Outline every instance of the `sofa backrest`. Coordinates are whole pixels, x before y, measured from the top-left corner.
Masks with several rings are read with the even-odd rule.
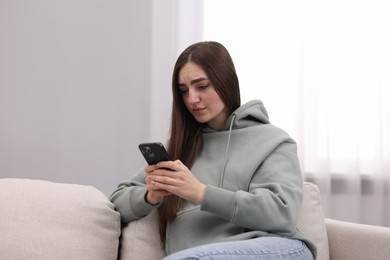
[[[20,179],[0,179],[0,258],[17,260],[32,259],[64,259],[68,260],[75,259],[116,260],[118,251],[120,231],[120,217],[104,194],[93,187],[73,184],[63,184],[44,181]]]
[[[121,260],[142,259],[150,259],[150,260],[162,258],[165,254],[164,250],[159,247],[160,243],[158,232],[158,217],[156,209],[147,216],[136,221],[131,222],[124,226],[122,230],[120,257]],[[320,196],[320,192],[317,186],[308,182],[304,182],[304,193],[302,207],[298,224],[298,228],[317,245],[317,260],[329,260],[329,251],[327,235],[325,227],[325,223]]]
[[[0,179],[0,249],[1,259],[68,259],[116,260],[119,246],[119,237],[121,240],[120,259],[145,259],[145,252],[149,253],[150,259],[161,259],[165,254],[164,250],[159,247],[159,237],[156,211],[139,220],[131,222],[121,230],[119,213],[114,210],[113,206],[105,195],[93,187],[73,184],[63,184],[37,180],[17,179]],[[298,226],[301,231],[316,243],[318,250],[317,260],[329,260],[329,251],[327,237],[319,190],[315,184],[305,182],[304,187],[304,195],[302,208]]]
[[[303,201],[299,219],[298,224],[298,228],[317,245],[317,260],[329,260],[329,250],[327,234],[325,224],[325,220],[321,202],[320,192],[318,186],[312,183],[305,182],[303,191],[304,191]]]

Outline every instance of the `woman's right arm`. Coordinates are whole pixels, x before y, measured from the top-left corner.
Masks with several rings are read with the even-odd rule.
[[[123,182],[119,184],[117,189],[113,193],[110,197],[111,202],[114,204],[116,210],[120,213],[122,222],[125,223],[138,219],[146,215],[160,205],[152,205],[146,202],[145,198],[147,191],[145,182],[146,174],[144,169],[140,169],[138,173],[128,181]]]

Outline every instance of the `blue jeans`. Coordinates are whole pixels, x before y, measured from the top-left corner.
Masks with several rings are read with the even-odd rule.
[[[217,243],[200,246],[183,250],[167,256],[164,260],[180,260],[189,259],[193,260],[197,259],[208,260],[225,260],[242,259],[271,260],[275,259],[282,260],[280,259],[303,260],[313,260],[313,256],[303,241],[277,237],[261,237],[247,240]]]

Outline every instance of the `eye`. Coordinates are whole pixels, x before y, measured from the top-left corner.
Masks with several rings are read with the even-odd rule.
[[[188,89],[186,88],[179,88],[180,95],[181,93],[182,95],[188,93]]]
[[[199,90],[203,90],[208,89],[206,88],[210,85],[208,84],[206,85],[201,85],[197,87]]]

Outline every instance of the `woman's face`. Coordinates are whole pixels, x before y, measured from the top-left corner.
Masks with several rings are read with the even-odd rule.
[[[224,103],[212,85],[203,69],[198,65],[192,62],[189,62],[183,66],[179,73],[179,88],[185,105],[189,111],[199,123],[207,123],[209,127],[218,130],[222,129],[229,115]]]

